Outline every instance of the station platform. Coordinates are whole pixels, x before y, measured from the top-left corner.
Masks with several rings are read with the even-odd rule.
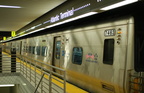
[[[15,84],[17,87],[17,92],[15,93],[88,93],[88,92],[76,86],[71,84],[66,81],[66,73],[64,69],[58,68],[51,65],[45,64],[44,64],[41,62],[37,61],[25,56],[21,56],[15,58],[16,60],[15,65],[12,64],[12,55],[7,54],[9,53],[2,52],[2,67],[0,75],[0,80],[5,80],[1,82],[0,83],[1,84]],[[54,72],[53,69],[57,69],[58,72],[62,72],[60,73]],[[13,70],[15,71],[12,71]]]

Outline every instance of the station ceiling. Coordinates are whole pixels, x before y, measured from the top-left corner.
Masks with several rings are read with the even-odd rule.
[[[32,21],[36,19],[47,12],[59,5],[66,1],[67,0],[0,0],[0,31],[4,32],[7,31],[7,32],[12,31],[16,31],[28,24]],[[14,6],[16,7],[9,7],[8,9],[8,6]],[[3,6],[3,5],[7,5],[7,6]]]

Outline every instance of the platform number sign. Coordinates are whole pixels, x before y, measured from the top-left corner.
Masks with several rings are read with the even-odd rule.
[[[116,32],[116,30],[114,29],[109,29],[104,31],[104,36],[115,36]]]

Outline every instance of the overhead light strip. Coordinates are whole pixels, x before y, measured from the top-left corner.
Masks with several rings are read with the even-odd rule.
[[[19,6],[14,6],[4,5],[0,5],[0,8],[23,8]]]
[[[7,84],[3,85],[0,85],[0,87],[11,87],[16,85],[13,84]]]
[[[60,22],[57,23],[46,27],[46,28],[50,28],[56,26],[66,23],[76,20],[86,17],[96,14],[98,13],[96,12],[89,12],[84,14],[83,14],[73,18],[68,19],[64,21]]]
[[[139,1],[137,0],[125,0],[123,1],[118,3],[105,7],[99,10],[108,10],[116,8],[129,4]]]

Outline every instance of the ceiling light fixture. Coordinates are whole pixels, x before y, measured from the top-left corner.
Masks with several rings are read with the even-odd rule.
[[[0,8],[22,8],[19,6],[14,6],[4,5],[0,5]]]
[[[4,85],[0,85],[0,87],[11,87],[16,85],[13,84],[8,84]]]
[[[139,1],[137,0],[125,0],[123,1],[109,6],[107,6],[99,10],[108,10],[116,8],[129,4]]]

